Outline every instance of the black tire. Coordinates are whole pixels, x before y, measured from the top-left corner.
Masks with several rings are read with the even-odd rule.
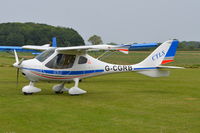
[[[55,91],[56,94],[63,94],[63,91]]]
[[[24,95],[32,95],[34,93],[31,93],[23,92]]]

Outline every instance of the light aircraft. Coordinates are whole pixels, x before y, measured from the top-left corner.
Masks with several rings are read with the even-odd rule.
[[[56,81],[62,83],[57,85],[53,86],[53,91],[57,93],[62,93],[67,90],[70,95],[78,95],[86,93],[86,91],[78,87],[80,79],[106,74],[110,74],[112,73],[133,71],[152,77],[168,76],[169,72],[160,69],[177,68],[181,68],[183,67],[167,66],[163,66],[163,64],[173,61],[176,51],[178,44],[178,40],[168,40],[155,49],[148,57],[141,62],[137,64],[131,65],[119,65],[107,63],[100,60],[96,59],[91,56],[87,54],[87,51],[100,50],[116,51],[120,51],[126,53],[128,52],[128,47],[121,45],[122,46],[108,45],[103,45],[81,46],[68,47],[46,48],[42,48],[38,46],[24,46],[23,48],[31,49],[44,50],[44,52],[37,56],[33,59],[19,61],[16,51],[14,51],[15,55],[16,62],[12,65],[18,68],[18,70],[21,69],[23,75],[29,80],[30,80],[30,84],[22,88],[22,92],[26,95],[39,92],[42,90],[34,86],[34,83],[40,81]],[[75,82],[75,85],[71,88],[65,88],[65,83],[70,80]]]

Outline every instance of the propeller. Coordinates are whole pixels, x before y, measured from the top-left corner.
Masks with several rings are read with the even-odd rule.
[[[18,65],[20,67],[17,67],[17,80],[16,83],[18,87],[19,77],[19,70],[21,66],[20,66],[24,59],[23,57],[19,62]]]
[[[19,70],[21,67],[21,63],[23,62],[24,58],[23,58],[19,61],[18,55],[17,54],[15,50],[14,51],[15,58],[16,62],[12,65],[17,68],[17,76],[16,74],[17,78],[16,84],[18,87],[19,75]]]
[[[16,84],[18,87],[19,77],[19,68],[17,68],[17,77]]]
[[[16,61],[13,65],[14,67],[18,67],[19,61],[18,54],[17,56],[16,50],[14,50],[15,60]]]

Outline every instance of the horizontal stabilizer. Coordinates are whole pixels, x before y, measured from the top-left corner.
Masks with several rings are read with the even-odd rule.
[[[164,77],[169,76],[170,72],[169,71],[154,69],[156,70],[147,70],[139,71],[137,72],[146,76],[153,77]]]
[[[184,67],[171,66],[158,66],[158,68],[165,69],[184,69]]]

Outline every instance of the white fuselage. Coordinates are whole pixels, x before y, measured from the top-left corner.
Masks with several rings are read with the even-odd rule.
[[[47,80],[48,81],[62,81],[73,80],[74,78],[78,78],[80,79],[95,76],[99,75],[112,73],[117,72],[137,71],[137,65],[118,65],[106,63],[92,57],[87,54],[81,55],[76,55],[75,61],[74,62],[71,68],[63,69],[54,69],[46,67],[45,64],[46,64],[52,59],[56,56],[56,51],[55,53],[45,60],[46,61],[41,62],[36,59],[36,58],[28,60],[23,61],[21,65],[22,73],[31,81]],[[87,58],[87,62],[83,63],[84,64],[79,64],[79,58],[82,56]]]
[[[98,49],[109,50],[113,50],[112,46],[108,45],[91,46],[70,47],[60,48],[49,48],[33,59],[23,61],[23,60],[19,61],[16,51],[14,51],[15,55],[16,62],[12,65],[21,69],[23,74],[30,80],[30,84],[22,88],[22,91],[25,95],[35,93],[41,91],[41,89],[34,86],[34,82],[42,80],[45,81],[55,81],[62,82],[61,84],[53,86],[53,90],[57,93],[61,93],[64,91],[68,91],[69,94],[73,95],[77,95],[87,93],[78,87],[79,81],[80,79],[95,76],[106,74],[119,72],[138,71],[138,73],[151,77],[162,77],[170,75],[168,71],[159,70],[157,69],[170,68],[180,68],[182,67],[166,66],[160,65],[165,63],[173,61],[176,51],[178,44],[178,40],[169,40],[162,44],[157,48],[146,58],[138,64],[130,65],[119,65],[107,63],[94,58],[86,54],[88,50],[97,48]],[[64,88],[65,81],[67,81],[72,79],[75,83],[73,87],[69,88]]]

